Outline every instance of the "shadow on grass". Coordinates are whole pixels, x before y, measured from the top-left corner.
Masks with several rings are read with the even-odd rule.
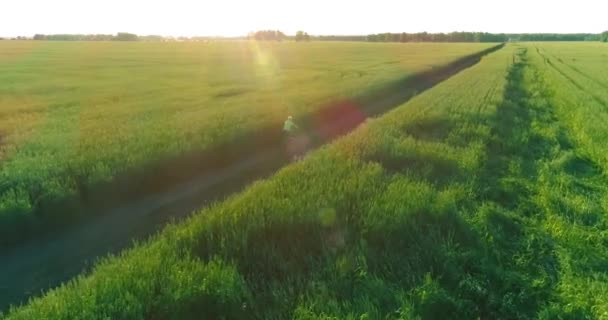
[[[412,136],[419,140],[433,142],[442,142],[447,139],[454,126],[450,119],[446,116],[441,117],[433,116],[433,117],[418,119],[409,123],[403,130],[404,134]]]
[[[553,142],[540,135],[532,129],[533,123],[548,124],[551,120],[551,115],[546,107],[540,108],[530,104],[531,97],[524,85],[524,73],[527,67],[527,63],[525,49],[519,53],[519,61],[511,69],[503,103],[498,107],[496,117],[494,121],[493,136],[488,145],[488,158],[483,176],[482,184],[488,187],[484,192],[484,197],[488,200],[495,202],[506,208],[513,209],[524,203],[528,203],[529,193],[529,182],[533,181],[538,175],[537,160],[548,156],[554,146]]]
[[[559,266],[551,236],[537,226],[543,217],[543,211],[536,203],[534,198],[543,162],[551,159],[555,150],[559,150],[560,140],[545,137],[537,129],[556,127],[556,120],[552,113],[552,106],[545,104],[546,100],[534,99],[527,86],[538,85],[540,79],[525,80],[526,73],[532,73],[528,66],[526,49],[522,49],[518,52],[517,59],[509,74],[509,79],[502,105],[498,107],[491,139],[487,147],[488,159],[479,182],[483,189],[479,195],[480,199],[488,203],[481,216],[485,219],[481,225],[486,234],[490,235],[486,240],[494,258],[504,269],[505,275],[517,275],[525,280],[518,286],[514,286],[507,292],[527,317],[534,318],[552,295],[558,282]],[[533,281],[543,285],[532,285]],[[521,257],[514,261],[514,256]]]
[[[442,185],[459,178],[463,178],[463,173],[457,161],[445,157],[438,153],[432,152],[428,152],[424,154],[402,154],[400,155],[378,154],[370,158],[369,160],[380,164],[388,174],[398,174],[400,173],[427,179],[437,185]]]
[[[562,167],[565,172],[573,176],[583,178],[596,176],[601,174],[601,171],[597,165],[589,159],[580,156],[571,152],[569,153],[565,153],[562,159],[560,159],[562,162]]]

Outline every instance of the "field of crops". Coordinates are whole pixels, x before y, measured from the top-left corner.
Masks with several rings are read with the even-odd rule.
[[[285,43],[229,42],[196,43],[34,42],[0,42],[0,239],[20,236],[56,224],[61,224],[76,210],[55,206],[60,200],[70,196],[86,199],[100,182],[110,181],[132,170],[146,172],[147,166],[161,159],[171,159],[194,150],[205,150],[235,139],[241,139],[246,145],[248,134],[268,125],[275,126],[278,136],[282,122],[289,113],[299,117],[314,111],[328,101],[362,95],[412,75],[439,67],[492,46],[488,44],[441,44]]]
[[[202,210],[188,220],[169,227],[149,241],[99,263],[90,274],[84,275],[28,304],[10,311],[3,319],[199,319],[328,319],[606,319],[608,313],[608,157],[607,45],[571,43],[539,44],[510,44],[378,119],[370,119],[355,131],[225,201]]]

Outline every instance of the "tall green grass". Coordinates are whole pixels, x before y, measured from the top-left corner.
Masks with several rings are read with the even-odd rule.
[[[203,210],[179,225],[173,225],[148,242],[99,263],[92,272],[9,312],[5,319],[289,319],[601,319],[606,316],[606,200],[604,168],[592,157],[584,158],[588,145],[578,140],[576,123],[556,103],[558,97],[552,86],[561,82],[547,71],[532,47],[509,45],[473,66],[380,118],[369,121],[354,132],[226,201]]]
[[[67,204],[62,208],[60,200],[71,197],[88,201],[97,184],[120,178],[124,173],[148,172],[150,166],[160,160],[178,158],[187,152],[207,150],[238,138],[248,143],[252,132],[273,124],[279,136],[281,123],[289,113],[299,118],[316,110],[331,100],[356,96],[421,72],[446,65],[460,58],[489,48],[492,44],[406,44],[326,43],[262,43],[242,41],[203,43],[140,43],[2,42],[0,47],[0,224],[3,235],[27,233],[15,221],[32,221],[22,225],[43,228],[55,221],[68,221],[75,210]],[[39,215],[52,215],[48,220],[40,219]]]
[[[387,314],[418,301],[431,313],[434,302],[455,307],[465,302],[455,299],[439,282],[444,272],[457,279],[462,258],[456,251],[469,252],[478,246],[475,233],[459,214],[463,202],[474,194],[472,177],[483,163],[485,141],[490,135],[489,121],[501,100],[511,54],[510,49],[496,54],[381,119],[371,121],[338,143],[314,153],[304,161],[284,169],[272,179],[258,183],[224,203],[203,211],[187,222],[170,228],[154,240],[100,264],[91,275],[72,282],[23,308],[14,310],[8,319],[39,317],[62,319],[85,317],[92,314],[114,318],[177,318],[191,308],[187,301],[206,304],[207,296],[201,296],[186,283],[181,283],[171,274],[196,274],[195,270],[169,270],[175,265],[201,270],[202,276],[190,284],[224,276],[241,285],[231,288],[217,308],[241,310],[244,317],[279,318],[310,314],[360,315],[376,308],[378,313]],[[176,299],[165,307],[181,311],[170,315],[158,313],[154,306],[166,301],[163,288],[175,288]],[[419,286],[434,290],[429,297]],[[84,303],[75,297],[93,297]],[[477,263],[465,257],[471,267]],[[238,309],[231,303],[239,299]]]
[[[549,103],[553,106],[554,115],[568,132],[568,136],[561,135],[560,142],[562,151],[544,169],[540,185],[539,200],[546,211],[554,213],[544,225],[555,241],[562,271],[558,291],[558,302],[549,308],[547,320],[565,311],[580,318],[587,313],[598,319],[608,318],[608,245],[606,241],[608,233],[608,197],[608,157],[608,138],[606,94],[599,76],[605,76],[605,66],[597,61],[605,58],[602,47],[577,47],[570,45],[536,45],[530,45],[530,61],[544,81]],[[579,66],[573,68],[565,63]]]

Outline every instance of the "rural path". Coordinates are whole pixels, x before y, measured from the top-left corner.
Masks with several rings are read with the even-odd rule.
[[[0,310],[6,309],[9,303],[19,303],[28,297],[40,294],[42,290],[52,288],[89,268],[97,258],[120,250],[128,246],[135,240],[144,238],[159,229],[172,219],[182,218],[219,196],[232,193],[243,187],[246,183],[257,179],[277,169],[281,164],[276,161],[280,156],[281,150],[272,149],[262,151],[219,172],[196,177],[191,181],[175,188],[169,192],[150,195],[138,201],[113,210],[59,235],[43,238],[0,254]]]
[[[238,157],[236,161],[212,172],[206,171],[168,189],[151,194],[110,210],[55,234],[50,234],[0,253],[0,312],[5,311],[11,305],[18,305],[90,269],[97,259],[124,249],[137,240],[145,239],[159,230],[169,221],[184,218],[197,209],[242,189],[255,180],[268,176],[287,164],[283,143],[268,146]],[[475,64],[485,55],[502,48],[500,45],[459,60],[448,66],[415,76],[383,91],[381,96],[369,97],[367,103],[359,103],[360,114],[355,117],[343,117],[343,107],[335,109],[330,121],[311,129],[316,132],[306,132],[316,136],[312,149],[356,128],[367,117],[381,114],[405,102],[413,96]]]

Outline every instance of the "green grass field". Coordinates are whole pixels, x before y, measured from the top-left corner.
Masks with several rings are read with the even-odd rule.
[[[169,227],[149,241],[98,263],[94,270],[10,312],[4,319],[308,319],[600,319],[608,318],[608,144],[608,111],[605,98],[606,44],[510,44],[378,119],[371,119],[353,132],[225,201],[203,209],[187,221]]]
[[[147,167],[156,161],[174,158],[191,151],[206,150],[237,138],[246,142],[249,134],[265,126],[275,125],[279,135],[281,122],[290,114],[300,117],[315,111],[324,104],[337,99],[359,96],[407,77],[439,67],[492,46],[488,44],[439,44],[283,43],[230,42],[192,43],[40,42],[5,42],[0,42],[0,229],[3,237],[34,233],[53,223],[61,224],[64,217],[75,213],[71,209],[51,206],[66,197],[86,195],[92,186],[115,179],[133,170],[145,172]],[[45,206],[52,208],[41,213]]]
[[[167,227],[161,234],[122,253],[99,262],[90,274],[85,274],[21,307],[12,309],[3,319],[458,319],[605,319],[608,315],[608,163],[608,115],[606,89],[606,45],[574,43],[510,44],[378,119],[370,119],[358,129],[227,200],[200,211],[186,221]]]

